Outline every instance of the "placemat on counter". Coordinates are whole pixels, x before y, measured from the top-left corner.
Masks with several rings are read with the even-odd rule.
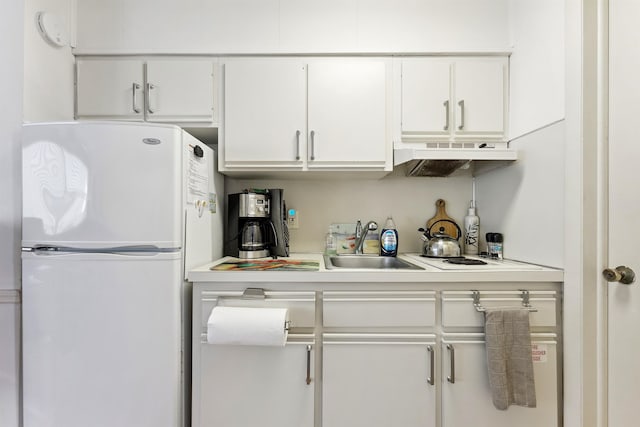
[[[263,271],[267,270],[288,271],[319,271],[319,262],[311,260],[270,259],[271,260],[250,260],[228,261],[211,267],[210,269],[214,271]]]

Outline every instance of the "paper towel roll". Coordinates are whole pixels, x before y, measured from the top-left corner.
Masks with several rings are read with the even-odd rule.
[[[288,308],[265,308],[231,307],[215,306],[211,313],[207,325],[207,341],[212,344],[245,345],[284,346],[286,342],[288,331],[284,328],[288,318]]]

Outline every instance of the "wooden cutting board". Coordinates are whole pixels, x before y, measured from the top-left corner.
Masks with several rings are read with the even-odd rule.
[[[454,238],[458,238],[461,237],[461,233],[457,227],[457,223],[446,213],[446,202],[442,199],[438,199],[435,204],[436,206],[436,214],[426,222],[426,230],[432,235],[442,232]]]

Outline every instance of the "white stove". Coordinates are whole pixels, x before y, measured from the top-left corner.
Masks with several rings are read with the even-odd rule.
[[[405,255],[412,261],[419,265],[424,264],[428,266],[442,270],[467,271],[485,271],[489,270],[494,271],[515,270],[528,271],[536,271],[545,269],[541,266],[510,260],[505,260],[489,259],[476,256],[464,256],[465,259],[474,260],[480,260],[487,264],[474,265],[456,264],[450,262],[445,258],[439,258],[425,257],[415,253],[410,253]]]

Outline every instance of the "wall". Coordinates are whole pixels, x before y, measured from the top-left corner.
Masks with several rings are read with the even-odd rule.
[[[3,200],[0,204],[0,423],[3,427],[18,427],[20,421],[19,392],[19,349],[20,295],[18,291],[20,283],[20,130],[22,121],[23,71],[23,2],[18,0],[10,0],[3,2],[0,24],[2,35],[0,39],[0,54],[2,58],[2,79],[0,79],[0,97],[3,107],[0,117],[0,190]]]
[[[492,171],[477,178],[476,185],[478,212],[480,217],[482,240],[486,232],[500,232],[504,234],[504,249],[505,257],[561,268],[564,264],[564,180],[565,158],[563,149],[565,134],[564,120],[551,125],[512,141],[512,145],[518,152],[518,160],[510,166]]]
[[[58,121],[73,120],[74,84],[74,59],[69,46],[61,47],[55,47],[44,40],[37,30],[36,23],[36,12],[43,11],[54,13],[66,23],[69,35],[73,38],[73,25],[75,13],[74,0],[27,0],[24,4],[24,116],[24,122]]]
[[[426,221],[436,214],[435,201],[440,198],[446,201],[448,214],[461,224],[471,195],[471,177],[465,176],[444,178],[408,177],[395,173],[379,180],[339,180],[321,181],[289,180],[285,181],[271,180],[242,180],[226,178],[225,186],[227,193],[236,193],[248,188],[283,188],[287,206],[299,210],[300,229],[290,231],[292,252],[315,252],[322,251],[324,247],[324,239],[329,223],[354,223],[359,219],[364,223],[370,220],[376,221],[381,230],[388,215],[392,215],[399,232],[399,252],[417,252],[421,249],[417,229],[426,225]]]
[[[133,52],[138,53],[276,53],[357,52],[423,52],[496,50],[503,51],[507,48],[508,32],[507,26],[508,0],[346,0],[209,0],[205,2],[198,0],[171,1],[167,0],[114,0],[107,2],[100,0],[78,0],[78,51],[85,53]]]
[[[509,137],[513,139],[557,121],[565,118],[564,67],[564,23],[565,9],[564,2],[556,0],[509,0],[509,25],[512,54],[510,58],[510,112]]]

